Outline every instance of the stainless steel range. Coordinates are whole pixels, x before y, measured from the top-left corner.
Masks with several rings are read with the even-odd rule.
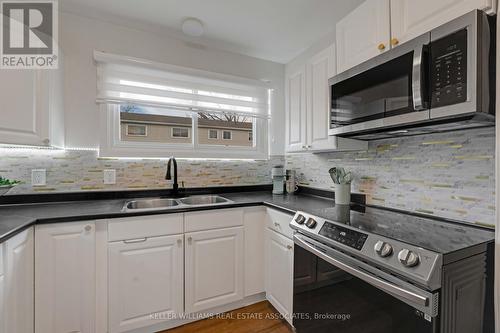
[[[339,206],[321,211],[314,215],[298,211],[289,225],[295,230],[294,241],[294,312],[293,325],[298,333],[343,332],[366,332],[381,333],[398,332],[413,333],[457,332],[482,333],[484,305],[486,258],[486,245],[492,238],[491,232],[392,211],[361,206],[353,208]]]

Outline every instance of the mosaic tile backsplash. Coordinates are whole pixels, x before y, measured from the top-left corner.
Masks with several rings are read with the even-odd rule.
[[[136,190],[170,188],[172,184],[165,179],[167,160],[135,159],[121,159],[99,158],[96,151],[61,151],[26,149],[14,149],[0,148],[0,176],[24,182],[10,190],[6,195],[41,193],[87,191]],[[192,187],[227,186],[271,184],[271,166],[284,163],[284,157],[273,157],[267,161],[231,160],[178,160],[178,176],[179,186]],[[31,186],[31,169],[47,169],[47,179],[46,186]],[[116,185],[104,185],[102,171],[106,169],[116,169]]]
[[[352,171],[354,175],[352,191],[367,194],[367,203],[455,219],[484,225],[493,226],[495,222],[495,128],[486,128],[420,136],[382,140],[370,142],[368,151],[320,154],[287,154],[287,168],[296,169],[300,184],[323,189],[334,189],[333,183],[328,173],[329,167],[342,166]]]

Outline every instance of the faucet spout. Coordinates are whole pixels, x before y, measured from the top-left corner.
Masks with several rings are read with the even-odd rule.
[[[167,170],[165,178],[167,180],[172,180],[172,173],[171,169],[173,164],[173,182],[172,191],[174,195],[178,195],[178,181],[177,164],[176,160],[173,156],[168,160],[167,165]]]

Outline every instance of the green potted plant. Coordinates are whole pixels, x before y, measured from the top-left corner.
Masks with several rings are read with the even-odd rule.
[[[7,178],[0,176],[0,196],[5,194],[12,188],[20,183],[20,181],[15,180],[11,180]]]
[[[335,203],[341,205],[350,205],[351,184],[353,177],[351,172],[346,170],[342,167],[334,167],[329,170],[329,173],[335,185]]]

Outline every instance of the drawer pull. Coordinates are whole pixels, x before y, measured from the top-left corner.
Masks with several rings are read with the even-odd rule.
[[[145,242],[147,239],[147,237],[143,237],[145,238],[132,239],[128,240],[124,240],[123,243],[128,244],[138,243]]]

